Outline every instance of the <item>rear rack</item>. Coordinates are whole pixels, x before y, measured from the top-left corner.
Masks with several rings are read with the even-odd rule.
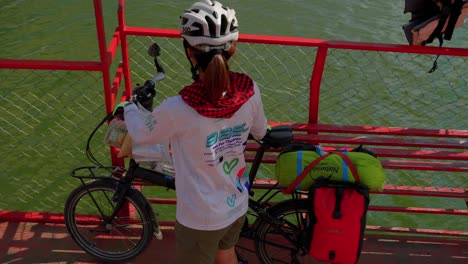
[[[75,178],[82,179],[102,179],[115,178],[119,178],[125,175],[126,171],[127,172],[125,168],[118,166],[83,166],[75,169],[71,171],[71,176]]]

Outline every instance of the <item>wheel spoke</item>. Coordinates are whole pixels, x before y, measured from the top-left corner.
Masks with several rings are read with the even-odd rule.
[[[258,217],[254,226],[256,226],[254,240],[257,255],[261,262],[266,264],[275,263],[315,263],[313,259],[308,255],[306,245],[304,245],[304,238],[305,228],[308,222],[308,205],[306,200],[289,200],[273,206],[267,211],[267,215]],[[274,220],[268,220],[264,217]]]
[[[105,221],[114,212],[115,204],[112,200],[114,193],[114,186],[111,182],[97,181],[79,187],[73,191],[66,203],[65,210],[65,222],[69,231],[71,236],[80,247],[88,253],[97,257],[105,261],[122,261],[130,259],[141,253],[151,241],[153,226],[150,214],[145,210],[146,206],[135,196],[139,193],[133,192],[129,192],[125,199],[125,203],[122,212],[111,221]]]

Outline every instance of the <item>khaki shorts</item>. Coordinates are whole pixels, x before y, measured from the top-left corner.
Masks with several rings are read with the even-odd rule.
[[[245,220],[246,214],[227,227],[220,230],[207,231],[205,230],[195,230],[182,225],[177,220],[175,224],[176,248],[176,264],[210,264],[214,263],[215,256],[217,249],[225,250],[233,247],[236,245],[239,238],[240,232]]]

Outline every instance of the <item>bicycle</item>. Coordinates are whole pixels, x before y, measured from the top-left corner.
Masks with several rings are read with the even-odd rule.
[[[248,254],[254,253],[262,264],[266,264],[281,263],[296,264],[317,263],[308,255],[309,247],[309,231],[310,221],[309,214],[310,206],[307,198],[307,191],[293,190],[291,194],[291,198],[276,203],[271,201],[277,194],[281,193],[284,187],[277,183],[275,185],[268,187],[267,191],[259,198],[255,200],[253,191],[251,189],[257,174],[265,152],[271,147],[276,148],[284,147],[292,141],[292,131],[291,127],[277,127],[273,139],[266,138],[263,142],[259,142],[259,147],[256,152],[249,174],[249,190],[250,194],[248,215],[252,216],[255,219],[252,225],[249,225],[247,217],[240,235],[241,239],[253,240],[254,246],[254,250],[238,243],[236,250],[239,259],[245,259],[245,251]]]
[[[65,204],[64,215],[65,224],[72,239],[86,252],[104,261],[110,262],[123,261],[134,258],[143,252],[148,246],[153,238],[162,239],[162,235],[156,215],[150,203],[142,193],[132,185],[137,180],[175,190],[175,177],[142,167],[134,158],[130,159],[128,169],[117,166],[104,166],[97,161],[92,154],[90,147],[91,140],[98,128],[114,117],[110,113],[95,129],[89,136],[86,149],[88,159],[96,165],[79,167],[71,171],[71,176],[80,180],[81,184],[71,192]],[[274,192],[277,186],[273,186],[262,196],[257,200],[253,199],[253,192],[249,189],[250,197],[249,202],[250,214],[257,218],[251,227],[246,220],[241,236],[245,238],[250,238],[254,240],[258,257],[262,263],[308,263],[299,261],[307,254],[307,244],[304,239],[304,234],[308,224],[306,199],[300,199],[301,191],[293,191],[293,198],[276,204],[270,204],[271,199],[279,192]],[[265,137],[261,140],[249,173],[250,187],[254,181],[266,150],[270,148],[280,148],[292,142],[292,127],[273,127]],[[159,64],[155,53],[149,53],[154,57],[157,70],[157,74],[153,78],[153,83],[161,79],[162,68]],[[273,253],[286,252],[279,257],[272,253],[271,247],[277,247]],[[243,248],[237,247],[238,254]],[[282,261],[286,256],[287,262],[275,262]],[[280,238],[287,242],[277,242]]]

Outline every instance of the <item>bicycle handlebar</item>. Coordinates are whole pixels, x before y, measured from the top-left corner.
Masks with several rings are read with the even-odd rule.
[[[157,82],[165,78],[165,72],[158,59],[158,58],[160,54],[160,47],[157,43],[153,43],[148,49],[148,54],[155,59],[154,60],[154,61],[157,72],[152,79],[152,81],[156,83]]]

